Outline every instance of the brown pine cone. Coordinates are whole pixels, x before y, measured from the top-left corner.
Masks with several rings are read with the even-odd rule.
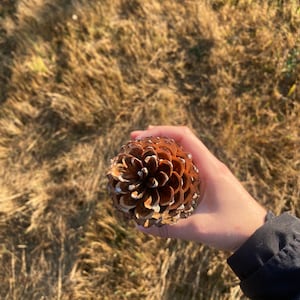
[[[173,139],[162,137],[151,137],[143,139],[130,141],[122,147],[120,153],[112,160],[110,168],[107,175],[109,181],[108,187],[116,208],[138,224],[147,227],[154,225],[171,224],[176,222],[181,218],[185,218],[192,214],[199,202],[200,198],[200,181],[197,167],[193,163],[191,155],[185,152]]]

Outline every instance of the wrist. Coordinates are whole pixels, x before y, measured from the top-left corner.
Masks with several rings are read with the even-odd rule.
[[[262,227],[265,223],[271,216],[263,207],[259,206],[259,210],[258,208],[253,214],[250,214],[242,221],[248,223],[248,225],[245,231],[241,234],[239,239],[233,249],[233,251],[235,251],[241,247],[258,229]]]

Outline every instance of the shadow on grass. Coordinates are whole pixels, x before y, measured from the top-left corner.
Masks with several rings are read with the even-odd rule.
[[[4,102],[7,98],[9,93],[12,70],[14,59],[15,51],[19,51],[26,52],[26,49],[18,49],[18,41],[22,40],[26,35],[35,39],[39,37],[46,41],[53,41],[55,38],[56,48],[56,57],[57,71],[56,78],[58,82],[61,80],[61,75],[63,71],[67,66],[68,58],[62,49],[63,47],[63,41],[61,37],[63,32],[63,26],[57,26],[57,24],[64,24],[72,17],[73,11],[72,0],[54,1],[44,4],[42,8],[39,9],[37,19],[32,19],[31,17],[27,17],[26,22],[21,24],[18,19],[17,13],[18,5],[18,1],[10,0],[2,0],[5,1],[0,4],[0,18],[6,19],[11,19],[15,25],[15,29],[9,34],[0,22],[0,104]]]
[[[211,54],[211,51],[215,43],[213,39],[204,38],[199,34],[192,43],[182,38],[179,42],[185,54],[184,67],[184,73],[185,77],[183,78],[178,74],[175,76],[179,90],[184,94],[195,94],[195,90],[199,92],[199,98],[208,94],[212,95],[213,91],[211,88],[212,84],[210,84],[210,76],[216,72],[216,66],[211,66],[209,62],[209,58]]]
[[[22,298],[42,298],[46,295],[50,298],[56,293],[57,281],[61,280],[60,284],[64,285],[64,280],[71,270],[75,261],[79,243],[83,233],[83,228],[94,207],[94,203],[85,201],[83,192],[67,188],[62,182],[58,182],[56,191],[49,191],[50,198],[45,209],[45,219],[35,231],[27,233],[27,229],[31,226],[33,212],[30,208],[29,197],[20,199],[18,206],[24,208],[24,212],[6,218],[0,234],[0,241],[7,249],[7,253],[1,257],[5,265],[0,273],[0,278],[5,278],[1,285],[0,296],[14,298],[18,296]],[[27,49],[22,49],[18,42],[25,36],[35,39],[39,37],[46,41],[56,42],[56,66],[57,73],[55,77],[58,83],[61,79],[61,74],[67,67],[68,56],[63,51],[63,43],[64,25],[72,16],[74,9],[71,0],[56,0],[45,4],[40,8],[36,19],[27,18],[21,26],[16,16],[18,1],[5,1],[1,3],[0,17],[9,17],[15,22],[16,28],[10,35],[0,26],[0,104],[5,102],[9,96],[10,82],[13,72],[14,56],[16,52],[26,53]],[[40,127],[44,139],[48,140],[53,149],[45,149],[45,155],[40,157],[41,164],[48,160],[54,160],[62,153],[70,150],[78,141],[76,137],[85,136],[85,131],[79,128],[82,132],[78,133],[76,128],[71,128],[71,137],[63,140],[53,141],[52,137],[55,132],[59,132],[62,127],[69,126],[61,117],[53,114],[51,110],[47,111],[47,103],[42,103],[41,113],[34,121],[34,126]],[[73,201],[73,211],[60,211],[60,207],[69,208],[68,204],[60,204],[68,200]],[[24,245],[26,252],[25,263],[22,255],[22,251],[17,247]],[[59,215],[63,217],[63,227],[55,221]],[[10,284],[10,276],[13,271],[15,282],[13,288]],[[40,263],[40,274],[35,279],[32,270],[37,271]],[[53,183],[60,175],[52,174]],[[11,261],[16,257],[15,266],[11,266]],[[50,150],[55,156],[48,157]],[[25,74],[20,76],[26,82]],[[8,276],[4,274],[5,270],[9,272]],[[2,215],[0,224],[2,228]],[[49,236],[49,230],[53,233]],[[55,218],[51,219],[52,214]],[[45,264],[41,263],[44,259]]]
[[[13,36],[9,36],[4,26],[0,23],[0,106],[6,100],[9,88],[9,84],[12,74],[11,67],[13,60],[13,53],[16,47],[16,43]],[[16,18],[15,15],[17,7],[17,1],[11,0],[2,0],[0,6],[0,20],[5,18],[9,18],[16,22]]]

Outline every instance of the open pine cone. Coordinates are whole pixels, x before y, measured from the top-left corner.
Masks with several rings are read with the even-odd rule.
[[[150,137],[144,139],[129,141],[126,145],[122,146],[120,153],[112,160],[110,168],[107,175],[109,181],[108,187],[116,208],[124,213],[128,217],[135,220],[136,223],[145,227],[154,225],[171,224],[176,222],[181,218],[186,218],[191,214],[199,203],[200,195],[200,181],[197,167],[193,163],[191,154],[187,154],[173,139],[162,137]]]

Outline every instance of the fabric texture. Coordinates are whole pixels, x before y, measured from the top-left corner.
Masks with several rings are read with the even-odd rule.
[[[300,299],[300,219],[293,216],[288,213],[285,213],[277,217],[269,213],[266,219],[266,223],[255,232],[233,255],[228,258],[227,262],[232,269],[241,280],[240,286],[245,295],[252,299]]]

